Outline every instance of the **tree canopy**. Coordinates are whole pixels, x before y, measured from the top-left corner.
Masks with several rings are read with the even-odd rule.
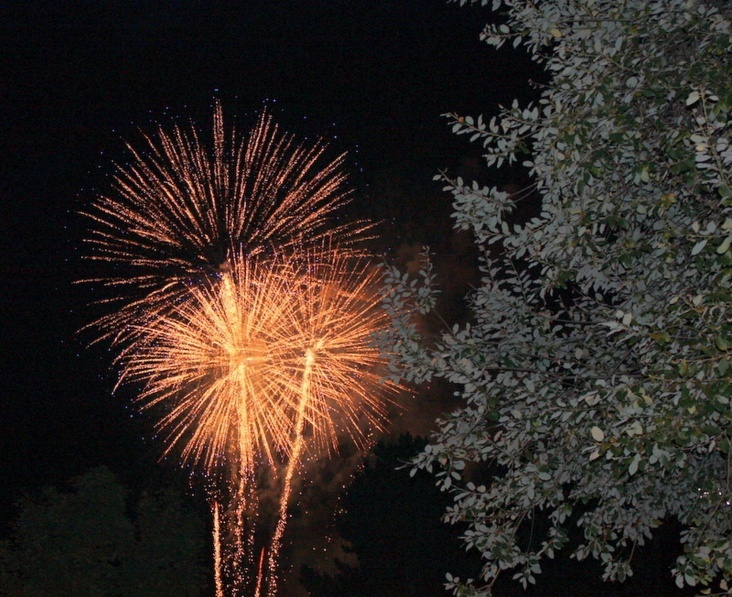
[[[472,320],[431,337],[418,319],[435,308],[437,294],[429,265],[415,278],[389,268],[384,302],[394,326],[381,342],[392,355],[393,377],[419,383],[439,376],[456,384],[463,406],[441,418],[429,443],[414,462],[415,469],[434,471],[442,488],[453,493],[445,519],[469,524],[462,537],[468,547],[480,551],[484,565],[479,579],[448,578],[448,587],[463,595],[489,595],[498,575],[506,570],[526,587],[541,570],[541,560],[567,547],[578,560],[593,556],[603,565],[603,579],[622,581],[632,574],[634,555],[664,522],[678,520],[683,551],[671,572],[678,586],[725,592],[732,581],[732,468],[730,399],[732,332],[730,277],[732,261],[732,150],[728,139],[732,94],[730,5],[692,0],[491,0],[500,20],[485,27],[482,40],[497,48],[507,43],[524,47],[548,72],[538,101],[522,106],[517,100],[494,117],[447,115],[454,132],[482,144],[488,168],[525,167],[532,184],[514,194],[442,173],[437,177],[452,196],[455,227],[471,231],[481,255],[481,281],[470,297]],[[470,462],[492,463],[497,473],[477,480],[464,473]],[[550,524],[527,537],[518,530],[541,511]],[[519,218],[527,201],[540,202],[538,216]],[[569,545],[569,524],[583,531],[579,543]]]
[[[71,492],[48,487],[39,495],[28,495],[20,499],[12,539],[0,543],[0,592],[10,595],[153,595],[202,595],[207,583],[207,569],[202,559],[205,548],[202,521],[174,490],[144,492],[134,508],[128,507],[129,492],[106,467],[96,467],[75,480]]]

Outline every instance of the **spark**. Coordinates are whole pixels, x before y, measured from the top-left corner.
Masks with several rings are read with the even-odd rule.
[[[215,591],[216,597],[223,597],[222,578],[221,572],[222,568],[221,563],[221,550],[220,527],[220,520],[219,505],[217,501],[214,501],[212,506],[213,526],[214,569]]]
[[[262,588],[262,583],[264,578],[263,571],[263,567],[265,556],[265,552],[264,548],[261,550],[258,567],[257,581],[254,593],[255,597],[260,597]]]
[[[306,410],[310,397],[310,378],[312,373],[314,360],[314,353],[313,349],[307,349],[302,377],[301,397],[295,425],[293,446],[285,474],[279,510],[279,517],[271,543],[270,556],[268,564],[270,579],[268,590],[268,597],[273,597],[277,592],[277,583],[276,579],[277,561],[287,521],[287,512],[291,493],[293,476],[299,463],[304,441],[303,434],[306,417]]]

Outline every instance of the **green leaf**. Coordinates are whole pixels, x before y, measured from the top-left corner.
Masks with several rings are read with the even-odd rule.
[[[708,239],[702,239],[696,243],[692,249],[691,254],[693,256],[699,254],[703,249],[706,245],[708,241]]]
[[[726,351],[730,348],[730,344],[725,337],[721,335],[717,335],[715,338],[715,346],[721,351]]]
[[[720,185],[717,189],[717,190],[719,194],[722,198],[731,198],[732,196],[732,190],[729,186],[725,185]]]
[[[722,254],[726,253],[729,248],[731,243],[732,243],[732,235],[728,236],[727,236],[717,249],[716,251],[718,254]]]

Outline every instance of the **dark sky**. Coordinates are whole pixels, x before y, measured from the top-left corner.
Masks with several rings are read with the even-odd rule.
[[[385,220],[381,245],[395,249],[424,241],[450,251],[449,199],[430,178],[441,168],[469,170],[480,150],[451,134],[440,113],[494,113],[498,104],[526,91],[531,67],[507,51],[497,53],[477,39],[490,12],[435,0],[258,0],[140,1],[126,0],[52,1],[6,0],[0,7],[0,244],[0,443],[3,511],[17,489],[57,483],[96,464],[109,464],[117,473],[153,466],[159,446],[151,440],[145,421],[135,415],[124,392],[112,397],[111,355],[102,347],[88,349],[74,331],[90,320],[87,289],[71,284],[84,274],[79,255],[84,222],[77,214],[106,183],[126,139],[136,140],[138,129],[151,130],[153,123],[191,118],[207,128],[214,97],[222,99],[225,118],[235,118],[239,129],[245,129],[266,100],[281,123],[292,132],[333,138],[334,151],[349,150],[356,213]],[[402,417],[420,419],[419,405]]]

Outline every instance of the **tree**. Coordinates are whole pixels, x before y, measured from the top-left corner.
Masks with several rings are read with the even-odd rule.
[[[454,131],[482,144],[488,167],[523,164],[533,186],[512,194],[442,174],[437,177],[452,195],[456,227],[472,232],[482,256],[481,282],[471,295],[472,321],[429,338],[415,316],[435,309],[436,297],[430,265],[415,280],[389,267],[384,303],[392,318],[394,329],[380,340],[393,357],[393,377],[420,383],[439,376],[456,384],[464,405],[440,419],[429,444],[412,464],[432,472],[454,499],[444,518],[469,523],[462,540],[481,553],[484,563],[479,580],[447,579],[455,594],[488,595],[502,570],[527,587],[541,570],[541,560],[568,546],[568,525],[579,524],[583,537],[570,547],[575,558],[598,558],[605,579],[621,581],[631,575],[634,555],[663,522],[678,520],[683,551],[671,572],[678,586],[725,592],[732,579],[732,480],[730,267],[732,263],[732,150],[728,140],[732,93],[730,5],[696,0],[492,0],[493,9],[503,11],[500,23],[486,26],[481,39],[497,48],[508,42],[526,48],[548,73],[539,101],[523,106],[516,102],[493,118],[447,115]],[[494,463],[500,473],[472,481],[463,471],[470,462]],[[528,196],[538,197],[541,213],[529,219],[518,217]],[[540,511],[550,521],[543,532],[519,533]]]
[[[10,595],[201,595],[206,583],[206,570],[201,561],[204,545],[203,525],[191,509],[171,490],[143,493],[131,519],[126,501],[129,493],[106,467],[96,467],[77,479],[70,493],[47,487],[40,496],[25,496],[19,500],[19,514],[14,524],[14,537],[0,545],[0,592]]]
[[[349,543],[347,551],[358,557],[358,566],[352,566],[335,559],[336,574],[320,573],[304,565],[301,582],[311,594],[320,597],[420,596],[443,595],[444,576],[447,571],[461,569],[465,574],[479,571],[478,557],[466,557],[457,539],[448,527],[440,523],[439,516],[451,500],[435,488],[430,476],[423,471],[411,478],[398,469],[424,447],[426,440],[402,434],[396,443],[378,442],[372,456],[357,474],[343,497],[337,520],[338,534]]]

